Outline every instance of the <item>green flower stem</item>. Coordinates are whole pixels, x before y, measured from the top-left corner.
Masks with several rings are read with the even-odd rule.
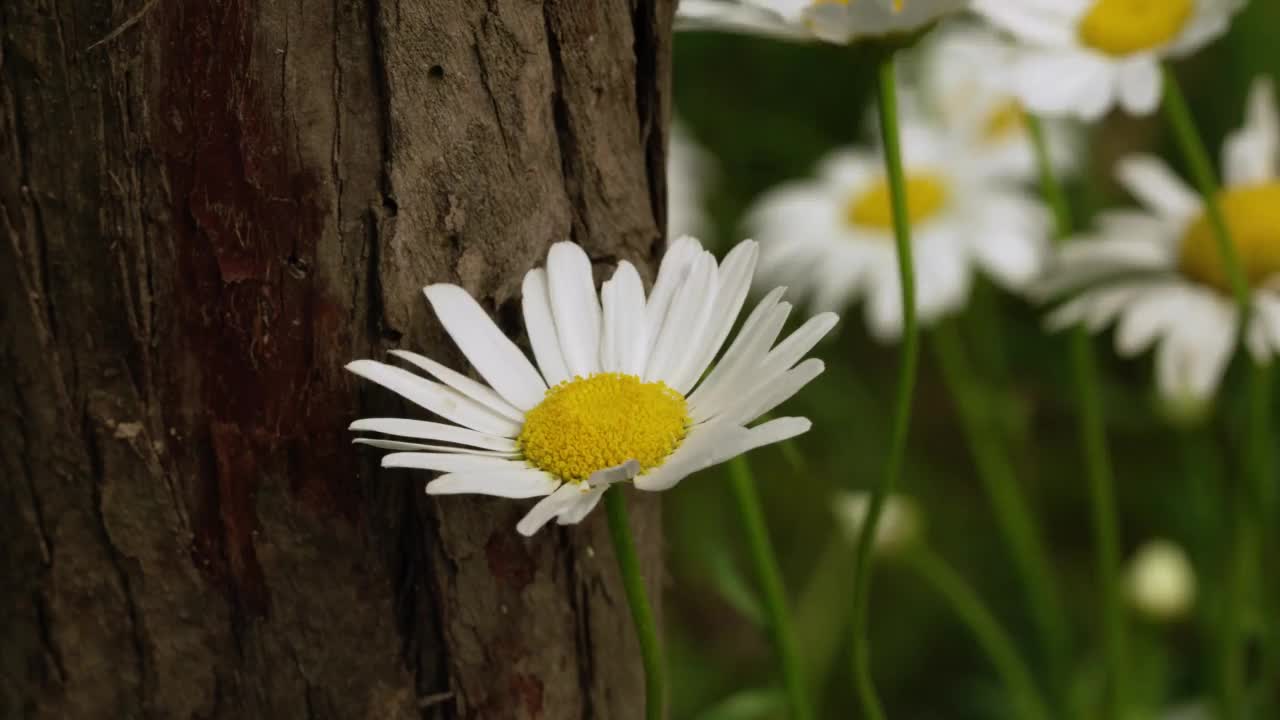
[[[1057,691],[1065,693],[1067,665],[1067,638],[1063,610],[1042,535],[1032,511],[1019,485],[1015,470],[1005,450],[997,428],[988,416],[984,390],[969,361],[960,332],[954,322],[945,322],[933,331],[933,352],[955,405],[981,481],[995,511],[996,520],[1012,554],[1014,563],[1022,577],[1034,620],[1041,635],[1050,675]]]
[[[1070,336],[1070,359],[1074,381],[1080,400],[1079,418],[1082,446],[1093,514],[1094,542],[1103,599],[1103,626],[1106,667],[1111,684],[1109,717],[1116,720],[1124,717],[1128,694],[1127,632],[1124,602],[1121,589],[1118,529],[1110,455],[1106,434],[1102,398],[1091,339],[1083,328],[1076,328]],[[1064,241],[1072,233],[1072,221],[1069,203],[1052,165],[1043,128],[1038,118],[1030,116],[1028,124],[1038,162],[1043,193],[1054,214],[1058,242]]]
[[[647,598],[645,585],[630,528],[623,485],[616,485],[607,490],[604,497],[612,542],[640,646],[645,674],[646,703],[645,708],[645,720],[663,720],[665,712],[665,675],[655,620]]]
[[[1037,689],[1028,666],[1018,652],[1011,638],[984,604],[978,595],[961,576],[934,553],[922,547],[905,553],[905,559],[915,572],[937,592],[968,627],[1000,676],[1017,708],[1016,717],[1026,720],[1047,720],[1051,717],[1047,704]]]
[[[900,374],[896,397],[889,454],[881,481],[873,490],[867,518],[862,528],[856,552],[853,623],[852,628],[852,653],[855,682],[866,720],[883,720],[885,715],[876,691],[870,667],[870,655],[867,627],[874,540],[886,499],[896,486],[902,469],[909,430],[919,354],[919,334],[916,315],[915,278],[905,179],[901,156],[894,55],[891,51],[883,58],[878,71],[878,110],[890,194],[899,272],[902,293],[903,333]]]
[[[762,591],[766,616],[783,672],[784,680],[793,720],[811,720],[814,715],[809,697],[809,685],[801,663],[778,561],[768,534],[763,511],[749,464],[745,457],[739,455],[729,463],[730,482],[736,504],[747,534],[749,548]]]
[[[1184,95],[1174,73],[1166,68],[1164,74],[1164,109],[1178,145],[1186,161],[1196,185],[1205,201],[1208,219],[1216,237],[1226,273],[1229,280],[1234,298],[1241,311],[1241,327],[1246,327],[1250,306],[1250,290],[1229,227],[1219,201],[1219,185],[1211,158],[1202,140]]]
[[[1272,507],[1262,504],[1271,499],[1274,487],[1270,444],[1271,380],[1268,365],[1254,361],[1247,391],[1251,401],[1244,461],[1248,482],[1235,484],[1236,496],[1253,494],[1252,503],[1237,496],[1231,504],[1245,503],[1233,520],[1233,544],[1229,566],[1228,589],[1222,631],[1228,649],[1224,657],[1224,715],[1230,719],[1243,714],[1245,636],[1239,623],[1248,600],[1244,585],[1259,526],[1272,520]],[[1220,201],[1220,188],[1213,164],[1175,74],[1166,67],[1164,75],[1164,109],[1176,140],[1205,203],[1207,216],[1217,239],[1220,253],[1240,313],[1239,336],[1242,342],[1247,335],[1251,310],[1251,290]],[[1268,655],[1274,654],[1274,643],[1270,630],[1267,634]]]

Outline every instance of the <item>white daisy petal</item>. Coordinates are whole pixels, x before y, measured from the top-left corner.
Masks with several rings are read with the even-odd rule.
[[[779,417],[749,429],[745,436],[741,437],[738,444],[726,447],[722,450],[730,457],[758,448],[791,439],[807,432],[812,428],[812,423],[808,419],[799,417]]]
[[[513,452],[517,450],[517,444],[511,438],[486,434],[463,428],[434,422],[397,418],[365,418],[354,421],[348,428],[353,431],[366,431],[411,438],[433,440],[504,452]]]
[[[820,359],[810,358],[765,384],[744,389],[738,400],[715,418],[742,424],[746,424],[769,412],[790,398],[824,371],[825,365]]]
[[[478,432],[513,438],[519,434],[520,426],[515,422],[496,413],[484,406],[450,388],[433,382],[402,369],[371,360],[356,360],[345,366],[349,371],[393,391],[410,401],[442,417]]]
[[[631,481],[641,470],[639,462],[633,459],[619,465],[595,472],[588,480],[585,489],[573,498],[572,502],[558,512],[556,521],[561,525],[570,525],[579,523],[596,507],[603,495],[612,485]],[[534,524],[531,520],[530,527]]]
[[[740,313],[750,287],[758,256],[758,245],[752,241],[744,241],[736,246],[726,257],[719,269],[719,286],[709,317],[709,324],[703,331],[708,341],[701,344],[699,356],[690,356],[691,360],[683,370],[684,376],[677,380],[676,388],[684,394],[700,378],[723,345]]]
[[[1280,177],[1280,115],[1277,111],[1274,83],[1266,76],[1255,79],[1250,90],[1244,127],[1229,135],[1224,143],[1223,156],[1224,173],[1228,185],[1241,186],[1264,183]]]
[[[577,524],[584,520],[599,503],[608,488],[604,487],[590,489],[580,495],[565,509],[561,510],[557,518],[557,524],[562,525],[572,525]]]
[[[524,279],[522,289],[522,309],[527,333],[539,368],[548,386],[554,386],[569,379],[570,375],[560,348],[560,343],[551,308],[546,270],[539,268],[528,272]]]
[[[411,452],[434,452],[453,453],[496,458],[516,458],[520,455],[515,452],[503,452],[480,450],[471,448],[399,441],[371,438],[356,438],[352,442],[356,444],[364,445],[381,449]]]
[[[748,320],[720,362],[707,376],[701,385],[688,399],[689,408],[696,423],[712,416],[729,401],[741,378],[757,366],[777,338],[791,310],[791,304],[776,302],[782,292],[776,292],[764,299],[753,313],[754,323]]]
[[[714,421],[697,427],[680,447],[663,465],[637,477],[634,483],[638,489],[649,491],[662,491],[672,488],[687,476],[751,450],[795,437],[808,431],[812,424],[805,418],[786,417],[775,419],[752,428]]]
[[[664,323],[673,297],[683,284],[689,269],[702,252],[701,244],[693,237],[683,236],[672,243],[664,255],[660,265],[658,274],[648,298],[645,311],[647,347],[645,358],[647,367],[649,356]]]
[[[560,342],[560,347],[569,373],[574,376],[586,377],[598,371],[601,333],[601,309],[594,283],[591,261],[581,247],[571,242],[559,242],[552,246],[548,255],[547,268],[551,306]]]
[[[1181,322],[1172,328],[1158,347],[1156,353],[1156,368],[1157,384],[1166,396],[1201,400],[1209,397],[1219,384],[1229,362],[1236,339],[1234,310],[1227,302],[1206,292],[1200,294],[1196,301],[1187,304]]]
[[[535,469],[496,471],[489,470],[453,473],[440,476],[429,482],[426,487],[427,494],[434,495],[467,494],[480,494],[513,499],[520,499],[545,496],[556,491],[561,483],[549,474]]]
[[[585,485],[570,483],[566,483],[533,506],[517,525],[517,531],[527,537],[533,535],[555,517],[564,513],[570,513],[591,493],[591,489]]]
[[[382,457],[382,466],[386,468],[405,468],[425,470],[447,473],[458,473],[490,471],[497,472],[508,472],[529,469],[522,461],[500,457],[450,453],[418,452],[395,452]]]
[[[1202,206],[1199,196],[1170,170],[1162,160],[1153,156],[1140,154],[1124,157],[1118,162],[1116,175],[1118,179],[1132,195],[1150,209],[1168,218],[1184,221],[1194,217],[1200,213]]]
[[[1048,12],[1029,3],[1012,2],[1008,0],[974,0],[972,9],[994,25],[1024,40],[1046,47],[1069,47],[1075,43],[1074,32],[1063,20],[1063,16]]]
[[[1110,62],[1103,57],[1071,51],[1046,50],[1027,53],[1009,69],[1013,90],[1029,109],[1036,113],[1055,117],[1073,115],[1088,121],[1098,120],[1114,102],[1117,80],[1116,73]]]
[[[901,336],[903,328],[902,297],[901,284],[897,276],[886,270],[875,275],[871,284],[866,309],[867,323],[872,334],[878,341],[885,342],[895,340]]]
[[[680,31],[716,31],[733,32],[785,40],[805,40],[811,35],[801,25],[789,23],[777,13],[761,7],[745,3],[738,3],[727,0],[680,0],[676,21],[676,29]]]
[[[810,0],[684,0],[677,5],[676,29],[681,30],[715,30],[748,34],[786,40],[827,42],[837,44],[847,44],[862,38],[877,38],[910,33],[923,28],[943,16],[963,9],[968,0],[931,0],[925,3],[915,0],[904,7],[889,0],[869,0],[852,4],[815,2]]]
[[[1271,353],[1271,340],[1266,322],[1255,315],[1251,317],[1246,333],[1246,345],[1252,359],[1258,363],[1264,363],[1269,360]],[[1254,311],[1258,313],[1255,305]]]
[[[648,381],[662,380],[678,392],[685,393],[696,379],[687,377],[686,367],[692,364],[690,356],[699,353],[707,341],[704,332],[714,306],[714,299],[718,291],[717,265],[713,255],[704,251],[693,263],[682,286],[673,299],[646,368],[644,379]]]
[[[1280,354],[1280,299],[1265,292],[1255,292],[1254,297],[1254,308],[1258,312],[1252,322],[1264,326],[1273,353]]]
[[[523,413],[490,388],[442,365],[424,356],[406,350],[391,350],[389,353],[410,363],[457,391],[499,414],[516,422],[521,422],[524,417]]]
[[[1135,299],[1123,312],[1118,322],[1116,333],[1116,351],[1123,356],[1133,356],[1145,351],[1172,326],[1178,322],[1181,316],[1183,288],[1174,282],[1153,287]]]
[[[1118,78],[1119,100],[1124,109],[1134,115],[1149,115],[1157,109],[1163,93],[1163,75],[1157,59],[1149,54],[1128,60],[1120,66]]]
[[[670,455],[662,465],[636,477],[635,485],[638,489],[648,491],[664,491],[673,487],[689,475],[711,466],[732,455],[717,460],[716,447],[727,445],[726,441],[747,431],[728,423],[711,422],[694,427],[678,449]]]
[[[547,389],[543,379],[521,351],[493,322],[488,315],[466,291],[456,285],[437,284],[424,287],[425,294],[444,327],[481,377],[513,406],[525,411],[539,403]]]
[[[607,284],[609,289],[607,296],[602,289],[604,332],[602,359],[608,358],[601,368],[607,372],[618,372],[639,376],[643,375],[647,349],[646,327],[644,314],[645,304],[643,285],[638,272],[629,262],[623,261],[619,265],[612,279]]]
[[[753,382],[758,385],[770,384],[776,376],[790,369],[806,355],[824,337],[838,324],[839,318],[835,313],[827,312],[812,317],[785,339],[769,351],[754,373]]]

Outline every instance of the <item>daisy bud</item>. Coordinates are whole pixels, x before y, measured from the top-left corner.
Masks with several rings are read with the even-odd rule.
[[[1193,608],[1196,592],[1196,578],[1189,559],[1181,547],[1167,540],[1154,540],[1143,545],[1133,557],[1128,574],[1129,597],[1135,609],[1150,619],[1158,621],[1173,621],[1183,617]]]

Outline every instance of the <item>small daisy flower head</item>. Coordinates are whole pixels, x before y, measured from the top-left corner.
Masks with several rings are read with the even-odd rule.
[[[901,296],[888,185],[878,153],[848,148],[826,157],[814,179],[786,184],[763,195],[746,218],[751,232],[761,243],[761,281],[794,287],[820,310],[840,309],[865,298],[867,325],[874,336],[885,343],[897,340],[902,332]],[[922,121],[906,120],[902,128],[903,154],[916,265],[918,310],[922,322],[928,324],[965,306],[975,267],[1006,287],[1018,289],[1038,276],[1048,249],[1048,218],[1042,206],[1023,189],[988,173],[971,157],[963,140]]]
[[[1127,579],[1129,598],[1134,608],[1145,617],[1155,621],[1167,622],[1183,618],[1193,609],[1196,593],[1196,578],[1191,562],[1181,547],[1167,540],[1153,540],[1142,546],[1133,557],[1129,567]]]
[[[1155,346],[1156,388],[1178,406],[1196,407],[1213,397],[1238,343],[1239,313],[1219,250],[1218,241],[1201,198],[1158,158],[1141,155],[1123,158],[1118,165],[1118,178],[1144,209],[1103,212],[1095,233],[1065,245],[1036,291],[1046,297],[1073,295],[1048,317],[1051,330],[1081,324],[1094,333],[1116,324],[1115,347],[1122,356],[1134,356]],[[1245,126],[1228,137],[1223,154],[1225,186],[1218,198],[1251,291],[1252,311],[1244,340],[1254,359],[1264,363],[1280,350],[1280,118],[1271,81],[1259,79],[1251,90]]]
[[[682,0],[677,9],[677,28],[685,30],[713,30],[743,33],[794,41],[823,42],[845,45],[864,40],[910,36],[949,14],[956,13],[968,6],[970,0]]]
[[[931,35],[920,48],[915,66],[923,109],[935,113],[948,130],[965,138],[976,162],[984,166],[984,172],[1023,181],[1036,180],[1038,165],[1024,106],[992,70],[1012,63],[1018,51],[1009,41],[988,28],[974,23],[956,23],[940,29]],[[1072,123],[1060,120],[1044,123],[1050,155],[1059,172],[1073,171],[1080,144],[1079,129]]]
[[[530,271],[523,280],[523,318],[536,363],[531,362],[463,288],[447,284],[428,285],[424,293],[444,328],[483,380],[479,382],[416,353],[395,350],[391,354],[422,374],[372,360],[353,361],[347,368],[447,421],[373,417],[356,421],[350,429],[373,434],[355,442],[397,451],[384,457],[381,465],[442,473],[425,486],[430,495],[474,493],[509,498],[542,498],[516,526],[529,536],[553,519],[564,525],[582,521],[613,483],[632,482],[642,490],[666,490],[690,474],[754,448],[794,437],[810,429],[807,418],[783,417],[753,425],[823,371],[822,361],[803,357],[838,321],[832,313],[814,317],[777,343],[791,308],[778,289],[759,302],[722,354],[750,287],[758,252],[755,242],[739,243],[721,263],[688,236],[671,244],[647,297],[637,270],[625,260],[597,293],[590,259],[578,245],[565,241],[551,247],[546,267]]]
[[[705,208],[706,191],[715,178],[715,163],[712,157],[688,132],[681,123],[673,120],[667,157],[668,237],[679,237],[687,235],[708,239],[712,228],[712,221]]]
[[[1048,116],[1072,115],[1094,121],[1117,105],[1134,115],[1146,115],[1157,109],[1162,93],[1161,59],[1189,55],[1226,31],[1234,14],[1245,6],[1245,0],[975,0],[974,8],[995,26],[1011,34],[1023,48],[1006,70],[1011,88],[1031,111]]]
[[[904,496],[890,495],[886,500],[876,532],[874,543],[876,552],[891,554],[899,552],[915,543],[923,535],[923,520],[919,508],[913,500]],[[832,506],[840,529],[851,542],[857,541],[870,511],[871,497],[869,493],[844,491],[837,494]]]

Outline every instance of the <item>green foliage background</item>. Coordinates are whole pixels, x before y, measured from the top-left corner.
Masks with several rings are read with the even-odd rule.
[[[836,529],[829,501],[837,488],[870,488],[883,468],[897,349],[875,345],[865,334],[859,309],[848,310],[832,338],[817,350],[829,369],[781,411],[810,417],[816,425],[789,454],[777,447],[754,452],[750,457],[783,567],[807,661],[830,668],[820,694],[824,718],[857,717],[847,649],[852,583],[852,546]],[[1206,633],[1215,592],[1226,485],[1235,475],[1244,409],[1236,367],[1210,420],[1191,427],[1171,424],[1152,396],[1150,358],[1120,362],[1107,335],[1095,343],[1103,369],[1125,555],[1146,539],[1168,537],[1188,548],[1202,577],[1199,617],[1169,627],[1133,621],[1132,682],[1150,710],[1212,694],[1214,679]],[[753,198],[776,183],[808,175],[819,157],[837,146],[864,141],[875,66],[866,50],[795,45],[730,35],[690,34],[677,37],[675,60],[676,108],[692,135],[715,156],[720,170],[709,200],[721,242],[740,239],[739,218]],[[1084,708],[1098,702],[1101,667],[1099,611],[1087,504],[1064,337],[1043,334],[1036,309],[983,285],[959,325],[988,390],[990,421],[998,424],[1049,540],[1077,658],[1072,693]],[[755,584],[722,465],[684,483],[666,496],[669,569],[665,622],[675,718],[783,717],[763,690],[781,684],[766,632],[747,609]],[[903,491],[924,508],[928,543],[971,582],[1034,663],[1038,647],[1007,549],[1002,545],[926,341]],[[883,697],[894,718],[958,720],[1013,717],[995,675],[966,630],[908,569],[889,560],[879,564],[872,606],[874,669]],[[1260,72],[1280,76],[1280,2],[1254,0],[1227,37],[1177,67],[1207,141],[1216,150],[1224,133],[1239,125],[1249,81]],[[1125,202],[1108,176],[1117,155],[1142,149],[1161,152],[1181,169],[1162,116],[1146,118],[1110,117],[1093,135],[1092,177],[1073,190],[1078,207]]]

